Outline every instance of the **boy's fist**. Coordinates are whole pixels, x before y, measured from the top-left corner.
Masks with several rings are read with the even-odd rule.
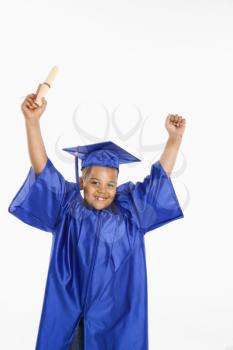
[[[185,129],[186,123],[186,119],[176,114],[175,115],[171,114],[169,114],[166,119],[165,124],[165,126],[169,134],[169,136],[183,136]]]
[[[39,121],[40,117],[45,110],[47,105],[47,102],[44,97],[42,100],[42,106],[38,106],[35,101],[36,97],[36,94],[29,94],[31,95],[27,95],[25,99],[21,105],[21,109],[23,113],[26,120],[31,121]]]

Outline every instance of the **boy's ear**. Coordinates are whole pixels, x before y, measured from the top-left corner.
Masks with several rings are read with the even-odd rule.
[[[79,180],[80,190],[83,190],[83,177],[81,177],[83,176],[79,177]]]

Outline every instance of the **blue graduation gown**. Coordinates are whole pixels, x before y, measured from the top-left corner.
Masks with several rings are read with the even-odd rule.
[[[72,342],[80,319],[84,317],[84,350],[148,350],[148,325],[146,261],[144,237],[145,233],[184,216],[180,206],[171,181],[158,161],[152,165],[150,173],[142,182],[128,182],[118,186],[115,199],[111,206],[102,210],[97,210],[86,203],[82,197],[76,183],[67,182],[49,158],[41,174],[37,176],[31,166],[25,181],[10,204],[8,211],[24,222],[39,229],[52,233],[52,244],[42,311],[35,350],[67,350]]]

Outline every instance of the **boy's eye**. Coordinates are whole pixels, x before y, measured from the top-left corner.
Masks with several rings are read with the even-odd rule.
[[[97,184],[99,182],[95,181],[90,182],[93,184]]]
[[[99,183],[98,181],[92,181],[91,183],[95,185]],[[113,188],[114,186],[114,184],[108,184],[108,186]]]

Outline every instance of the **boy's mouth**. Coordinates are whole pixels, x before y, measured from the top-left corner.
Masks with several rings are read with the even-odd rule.
[[[105,197],[99,196],[95,196],[95,199],[99,201],[104,201],[107,199]]]

